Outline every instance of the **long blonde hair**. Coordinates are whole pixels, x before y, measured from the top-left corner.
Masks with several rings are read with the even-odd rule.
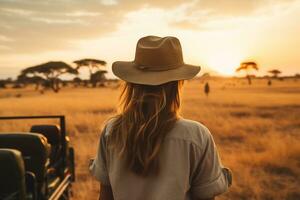
[[[157,86],[143,85],[125,82],[120,98],[119,114],[117,115],[108,138],[108,145],[125,158],[127,167],[137,175],[146,176],[150,174],[157,174],[159,171],[159,153],[164,139],[168,132],[173,128],[175,123],[179,117],[180,99],[180,90],[183,84],[183,81],[173,81]]]

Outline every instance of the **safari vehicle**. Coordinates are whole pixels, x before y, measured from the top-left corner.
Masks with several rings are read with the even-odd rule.
[[[44,125],[34,125],[28,128],[28,132],[0,132],[0,200],[6,200],[18,199],[23,200],[27,199],[34,200],[44,200],[69,199],[72,193],[71,189],[72,183],[75,179],[74,149],[69,146],[69,137],[67,136],[64,116],[15,116],[13,117],[0,117],[0,120],[16,120],[39,119],[55,119],[59,120],[59,125],[50,124]]]

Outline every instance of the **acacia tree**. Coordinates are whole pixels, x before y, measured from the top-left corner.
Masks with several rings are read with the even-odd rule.
[[[34,76],[36,75],[28,77],[26,74],[20,74],[17,78],[16,82],[19,84],[25,85],[26,86],[28,84],[35,84],[35,90],[38,90],[41,85],[45,83],[46,80],[43,78],[39,76]]]
[[[0,88],[6,88],[6,81],[4,80],[0,80]]]
[[[69,65],[64,62],[60,61],[52,61],[45,63],[31,67],[29,67],[21,71],[21,75],[31,77],[39,77],[44,79],[48,82],[50,87],[54,92],[58,92],[60,88],[59,85],[59,77],[63,74],[69,73],[70,74],[78,74],[78,71]]]
[[[247,72],[246,73],[246,77],[248,81],[248,83],[250,86],[252,82],[251,79],[250,71],[253,70],[254,70],[258,71],[259,69],[257,63],[255,62],[249,61],[251,62],[242,62],[238,68],[237,67],[236,72],[243,71]]]
[[[75,77],[75,79],[74,77],[72,81],[75,87],[81,86],[79,85],[83,82],[81,78],[77,77]]]
[[[98,81],[95,82],[95,80],[100,77],[102,77],[104,81],[105,80],[105,76],[104,75],[107,71],[100,68],[102,68],[107,65],[106,61],[94,59],[85,58],[87,59],[83,59],[75,61],[74,62],[77,66],[77,70],[84,67],[87,68],[88,68],[90,75],[90,83],[94,86],[92,87],[96,87],[96,85]],[[96,79],[95,78],[96,76]]]
[[[96,87],[99,82],[102,86],[104,85],[104,81],[106,80],[105,74],[108,72],[105,70],[98,70],[98,71],[92,74],[91,77],[91,82],[94,88],[95,87]]]
[[[278,75],[282,73],[282,72],[277,69],[275,69],[268,71],[268,72],[273,75],[273,78],[278,78]]]

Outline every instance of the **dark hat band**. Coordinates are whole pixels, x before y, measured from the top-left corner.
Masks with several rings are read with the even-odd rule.
[[[173,65],[156,66],[150,66],[142,65],[135,63],[134,63],[136,68],[143,71],[165,71],[175,69],[180,67],[184,65],[184,63],[181,63]]]

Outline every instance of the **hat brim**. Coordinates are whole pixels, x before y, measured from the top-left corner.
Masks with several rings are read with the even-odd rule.
[[[190,79],[194,77],[198,74],[202,67],[193,65],[185,64],[182,65],[177,68],[164,71],[150,71],[138,69],[136,65],[133,61],[117,61],[112,64],[112,71],[114,75],[125,81],[133,83],[148,85],[159,85],[172,81],[181,80],[185,80]]]

